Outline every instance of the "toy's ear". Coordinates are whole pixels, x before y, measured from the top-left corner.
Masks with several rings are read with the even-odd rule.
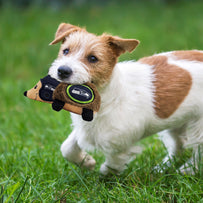
[[[83,30],[83,29],[77,26],[76,26],[69,24],[65,23],[61,23],[58,27],[57,32],[56,30],[55,39],[48,45],[52,45],[57,43],[65,39],[65,37],[72,33],[73,32],[81,30]]]
[[[137,46],[140,43],[139,40],[133,39],[124,39],[116,36],[106,35],[101,36],[104,37],[107,42],[111,47],[113,49],[117,56],[119,56],[123,53],[128,52],[132,52]]]
[[[41,81],[39,81],[33,88],[25,92],[24,91],[24,96],[26,96],[30,99],[37,100],[38,101],[42,101],[39,96],[39,90],[41,89],[42,85]]]

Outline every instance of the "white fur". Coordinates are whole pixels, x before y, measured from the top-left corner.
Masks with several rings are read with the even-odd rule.
[[[71,57],[67,57],[63,56],[62,58],[58,59],[55,60],[52,64],[49,70],[49,75],[54,78],[55,78],[60,81],[61,81],[59,77],[58,78],[57,70],[58,72],[58,67],[63,66],[67,66],[71,68],[73,72],[73,74],[71,74],[75,77],[70,76],[70,78],[62,81],[73,84],[78,84],[87,83],[85,82],[89,81],[89,75],[87,71],[87,68],[84,63],[81,63],[79,59],[80,55],[76,55],[78,56]]]
[[[182,60],[178,60],[171,55],[171,52],[161,54],[168,57],[168,63],[174,64],[190,72],[192,79],[192,86],[190,91],[186,98],[173,115],[166,119],[161,119],[155,114],[153,100],[154,102],[154,90],[153,82],[156,78],[153,72],[153,66],[132,61],[127,62],[117,63],[114,69],[110,82],[103,88],[99,90],[102,99],[100,111],[94,115],[94,120],[90,122],[83,121],[80,115],[71,114],[73,122],[74,130],[64,142],[61,147],[62,154],[66,159],[70,161],[88,168],[93,169],[96,162],[92,157],[84,153],[85,150],[92,150],[96,149],[102,151],[106,157],[105,163],[101,167],[100,172],[106,175],[110,172],[122,172],[126,166],[138,150],[133,146],[137,141],[143,138],[162,131],[161,138],[169,151],[169,156],[164,159],[165,162],[184,147],[190,145],[194,146],[195,151],[198,145],[203,145],[203,63],[195,61]],[[89,81],[87,68],[75,58],[64,58],[55,61],[50,69],[49,74],[53,77],[57,78],[57,68],[61,65],[67,65],[72,67],[74,73],[71,77],[68,82],[75,83],[81,83]]]

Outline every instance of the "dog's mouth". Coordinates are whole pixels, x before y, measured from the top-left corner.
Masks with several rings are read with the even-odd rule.
[[[66,77],[62,76],[59,74],[57,74],[56,79],[57,80],[60,82],[66,83],[69,84],[75,85],[79,84],[80,85],[84,84],[88,82],[91,82],[91,79],[87,77],[85,77],[85,75],[81,73],[78,73],[73,71],[71,74]]]
[[[63,82],[69,84],[83,84],[89,82],[91,82],[91,76],[87,70],[87,69],[83,68],[85,67],[79,63],[71,66],[72,65],[66,64],[61,64],[60,60],[56,60],[52,65],[49,70],[49,72],[48,74],[53,78],[59,81],[59,82]]]
[[[89,80],[85,80],[75,78],[77,79],[75,79],[70,77],[68,78],[62,78],[59,76],[55,77],[54,77],[57,81],[62,82],[67,84],[76,85],[80,85],[84,84],[88,82],[93,83],[93,81]]]

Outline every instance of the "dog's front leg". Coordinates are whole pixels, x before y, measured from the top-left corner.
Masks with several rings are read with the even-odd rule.
[[[104,175],[112,174],[116,174],[118,175],[126,169],[126,166],[128,162],[126,159],[126,155],[124,154],[113,154],[115,155],[110,155],[106,156],[106,158],[105,162],[101,165],[100,169],[100,173]]]
[[[118,153],[107,154],[105,162],[101,165],[100,169],[100,173],[104,175],[113,174],[120,174],[127,168],[127,164],[134,159],[136,154],[140,153],[142,151],[141,147],[135,146],[132,147],[125,151]]]
[[[75,129],[63,143],[61,146],[61,150],[62,154],[66,160],[67,160],[81,167],[88,168],[86,169],[92,170],[94,169],[96,162],[92,157],[85,152],[81,150],[82,149],[78,146],[76,136],[76,132]]]

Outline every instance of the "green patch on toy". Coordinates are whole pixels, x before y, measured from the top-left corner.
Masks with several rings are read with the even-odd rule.
[[[91,103],[94,99],[94,94],[91,88],[86,85],[68,85],[66,91],[70,99],[78,103],[82,104],[86,104]]]
[[[40,80],[33,88],[25,92],[24,93],[25,96],[31,99],[52,104],[52,108],[57,111],[59,111],[62,109],[81,115],[82,115],[83,120],[88,121],[92,121],[93,119],[94,112],[98,112],[100,107],[101,99],[99,94],[94,84],[90,83],[86,83],[81,85],[74,85],[65,83],[61,83],[48,75]]]

